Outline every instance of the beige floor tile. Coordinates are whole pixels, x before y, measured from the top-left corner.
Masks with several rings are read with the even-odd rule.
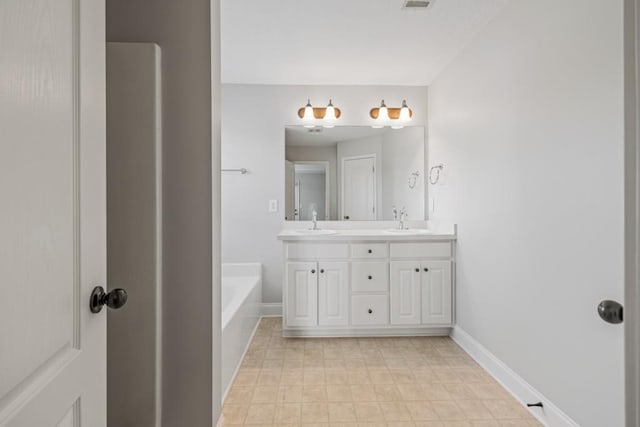
[[[265,424],[270,425],[273,421],[275,413],[275,404],[251,404],[248,409],[245,424]]]
[[[355,384],[350,386],[352,398],[354,402],[375,402],[377,399],[375,389],[369,384]]]
[[[476,420],[493,419],[492,413],[488,409],[481,400],[458,400],[455,402],[469,420]]]
[[[541,425],[471,358],[448,337],[376,338],[295,339],[281,337],[282,323],[281,318],[268,318],[261,321],[223,407],[223,426],[269,426],[378,427],[532,427]]]
[[[354,407],[352,403],[340,403],[332,402],[328,404],[329,420],[331,423],[336,422],[356,422],[356,417]]]
[[[449,420],[454,421],[463,420],[467,419],[465,415],[457,405],[456,402],[451,400],[452,401],[432,401],[433,408],[436,413],[441,420]]]
[[[256,386],[253,393],[252,400],[251,398],[252,403],[274,403],[277,401],[279,388],[278,386]]]
[[[299,403],[288,403],[282,404],[276,406],[275,414],[274,419],[274,423],[281,424],[299,424],[301,421],[301,409],[302,405]]]
[[[377,402],[355,402],[354,407],[355,411],[358,422],[379,422],[384,419],[381,408]]]
[[[250,387],[236,386],[234,385],[229,392],[226,398],[226,403],[233,404],[246,404],[251,401],[254,390],[254,388]]]
[[[406,404],[409,411],[413,420],[418,421],[431,421],[440,420],[434,409],[431,403],[427,401],[416,401],[414,402],[407,402]]]
[[[350,386],[346,385],[327,385],[326,390],[327,388],[327,395],[328,401],[333,402],[350,402],[353,400]]]
[[[282,403],[293,403],[302,401],[303,390],[303,386],[281,385],[279,388],[278,393],[277,402]]]
[[[302,402],[327,402],[327,391],[326,386],[322,385],[319,386],[315,385],[306,385],[303,387],[302,398]]]
[[[301,419],[303,423],[328,423],[329,419],[328,412],[328,405],[325,403],[303,403],[301,409]]]
[[[516,402],[513,400],[484,400],[484,404],[492,414],[494,418],[502,420],[503,419],[529,419],[530,417],[529,413]]]
[[[381,384],[372,385],[376,394],[376,398],[378,402],[389,401],[397,401],[401,400],[400,394],[396,386],[394,385]]]
[[[223,416],[226,423],[233,424],[243,424],[245,421],[249,407],[248,405],[225,404],[223,410]]]
[[[401,402],[379,402],[380,407],[382,411],[384,419],[387,421],[411,421],[411,416],[407,407],[405,403]]]

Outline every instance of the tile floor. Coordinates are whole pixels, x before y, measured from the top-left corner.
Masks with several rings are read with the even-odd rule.
[[[459,347],[448,337],[299,339],[281,337],[281,318],[265,318],[261,322],[223,407],[223,425],[304,426],[336,426],[499,427],[541,426],[537,421]]]

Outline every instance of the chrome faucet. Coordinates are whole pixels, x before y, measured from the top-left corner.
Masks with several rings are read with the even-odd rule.
[[[404,221],[405,221],[407,213],[405,207],[403,207],[401,211],[399,213],[399,223],[398,228],[401,230],[405,229]]]
[[[312,215],[312,226],[311,230],[318,230],[317,223],[317,211],[315,210],[313,210]]]
[[[392,208],[393,219],[394,221],[398,219],[398,211],[395,205],[393,205]]]

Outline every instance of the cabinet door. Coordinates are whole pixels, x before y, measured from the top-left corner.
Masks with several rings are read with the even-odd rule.
[[[430,261],[421,263],[422,305],[422,323],[432,325],[450,325],[452,322],[452,288],[451,265],[451,261]]]
[[[318,314],[317,289],[318,279],[317,264],[314,262],[296,262],[287,264],[286,324],[290,326],[316,326],[318,322]]]
[[[396,325],[417,324],[421,324],[421,266],[419,261],[399,261],[391,263],[390,303],[391,305],[391,324]]]
[[[319,325],[348,325],[348,303],[349,291],[348,274],[349,270],[347,262],[319,262],[318,290],[318,321]]]

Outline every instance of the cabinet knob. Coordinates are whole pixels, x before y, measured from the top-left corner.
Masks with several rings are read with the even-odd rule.
[[[320,271],[321,274],[325,272],[324,268],[323,270],[322,268]]]
[[[373,277],[370,275],[368,277],[369,280],[372,280]]]
[[[368,249],[368,253],[371,254],[372,254],[373,250],[372,252],[372,249]]]
[[[415,268],[415,272],[419,272],[421,270],[419,268]]]
[[[430,270],[428,268],[424,268],[424,272],[428,272]]]
[[[369,314],[372,314],[373,312],[373,310],[369,308],[368,311]]]
[[[314,269],[312,269],[311,272],[313,274],[315,274],[316,270]]]

